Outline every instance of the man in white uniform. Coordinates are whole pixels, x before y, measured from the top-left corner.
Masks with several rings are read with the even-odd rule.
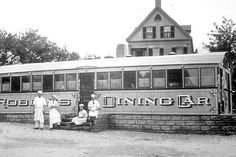
[[[46,101],[44,97],[42,97],[42,91],[38,91],[38,96],[34,98],[34,103],[33,101],[34,109],[34,117],[35,125],[35,129],[40,129],[42,130],[44,126],[44,108],[46,105]]]
[[[94,99],[96,98],[96,95],[95,94],[91,94],[91,99],[88,103],[89,114],[89,118],[92,124],[93,126],[94,124],[94,120],[97,118],[98,114],[99,109],[100,111],[100,106],[98,101]]]

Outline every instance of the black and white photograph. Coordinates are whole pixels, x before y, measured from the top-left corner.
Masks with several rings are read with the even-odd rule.
[[[0,157],[236,157],[236,17],[236,0],[85,0],[0,0],[0,100]]]

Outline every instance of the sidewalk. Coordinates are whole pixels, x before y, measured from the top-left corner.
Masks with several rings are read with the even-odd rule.
[[[236,136],[201,135],[162,134],[124,131],[110,131],[112,130],[97,133],[72,131],[57,130],[49,131],[48,129],[42,130],[34,130],[32,124],[5,123],[1,122],[0,125],[0,157],[81,157],[105,157],[147,157],[208,157],[232,157],[236,156]]]

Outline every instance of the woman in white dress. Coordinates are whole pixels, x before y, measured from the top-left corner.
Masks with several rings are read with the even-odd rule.
[[[50,119],[49,121],[50,125],[49,129],[51,130],[56,124],[56,126],[60,124],[61,120],[61,116],[58,110],[59,104],[58,100],[59,102],[59,100],[56,95],[54,95],[52,96],[52,100],[50,100],[48,104],[49,110],[49,119]]]
[[[72,118],[72,123],[75,123],[77,125],[81,125],[87,121],[87,114],[86,110],[83,109],[84,105],[82,104],[80,104],[79,107],[80,110],[77,117]]]

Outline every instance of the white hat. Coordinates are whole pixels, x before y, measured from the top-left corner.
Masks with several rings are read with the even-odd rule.
[[[42,94],[42,93],[41,89],[39,92],[38,90],[38,94]]]
[[[84,107],[84,104],[79,104],[79,107]]]
[[[97,96],[95,94],[91,94],[91,97],[95,98]]]

